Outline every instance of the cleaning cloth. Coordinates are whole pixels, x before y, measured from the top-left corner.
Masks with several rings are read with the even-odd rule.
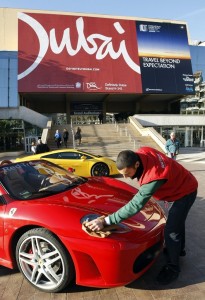
[[[87,221],[84,221],[82,224],[82,230],[83,230],[88,234],[91,236],[99,238],[105,238],[109,236],[112,232],[112,230],[116,230],[118,227],[118,225],[109,225],[105,227],[101,230],[97,231],[93,231],[87,227],[89,226],[85,225],[87,224]]]

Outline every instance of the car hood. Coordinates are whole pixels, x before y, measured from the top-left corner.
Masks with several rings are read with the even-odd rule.
[[[113,181],[108,184],[109,179],[105,179],[101,178],[90,178],[87,182],[80,185],[72,189],[58,195],[57,200],[55,196],[55,201],[60,202],[65,206],[70,206],[82,209],[85,213],[92,214],[107,215],[111,214],[119,209],[130,201],[134,197],[135,193],[133,188],[127,188],[127,190],[121,187],[117,186],[113,186]],[[153,222],[152,223],[151,227],[154,227],[159,221],[162,217],[163,213],[160,207],[151,199],[143,208],[140,212],[135,215],[124,222],[135,227],[145,227],[144,225],[148,220]],[[66,195],[67,201],[64,200]],[[127,184],[126,187],[130,187]]]

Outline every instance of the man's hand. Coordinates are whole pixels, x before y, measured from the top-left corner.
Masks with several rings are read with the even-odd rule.
[[[86,222],[86,226],[91,230],[94,231],[98,231],[103,229],[106,224],[105,223],[105,216],[102,216],[100,217],[88,222]]]

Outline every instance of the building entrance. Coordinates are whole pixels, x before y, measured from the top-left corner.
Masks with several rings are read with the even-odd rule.
[[[72,115],[71,117],[71,121],[73,125],[77,125],[94,124],[99,124],[99,120],[98,115]]]

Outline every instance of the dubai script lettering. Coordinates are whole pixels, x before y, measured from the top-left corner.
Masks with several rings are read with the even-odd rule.
[[[78,33],[78,37],[76,49],[73,49],[71,41],[70,32],[70,28],[66,28],[63,33],[63,36],[60,44],[58,46],[56,39],[55,30],[54,28],[50,30],[49,35],[46,31],[42,25],[38,21],[24,13],[19,13],[18,18],[22,21],[29,25],[33,30],[38,38],[39,44],[39,51],[37,57],[33,63],[28,68],[18,75],[18,80],[19,80],[25,77],[38,67],[41,62],[45,56],[48,50],[49,46],[53,53],[60,54],[66,47],[67,53],[71,56],[75,56],[82,48],[89,55],[95,55],[97,60],[103,60],[108,54],[113,60],[118,59],[121,55],[129,67],[137,73],[140,74],[140,66],[133,61],[129,55],[126,47],[126,43],[124,39],[120,43],[118,51],[114,52],[112,41],[112,37],[102,35],[98,33],[94,33],[85,38],[84,31],[84,22],[83,17],[79,17],[76,21],[76,28]],[[121,34],[125,32],[120,23],[116,21],[113,25],[118,33]],[[101,41],[101,45],[99,47],[95,40]]]

